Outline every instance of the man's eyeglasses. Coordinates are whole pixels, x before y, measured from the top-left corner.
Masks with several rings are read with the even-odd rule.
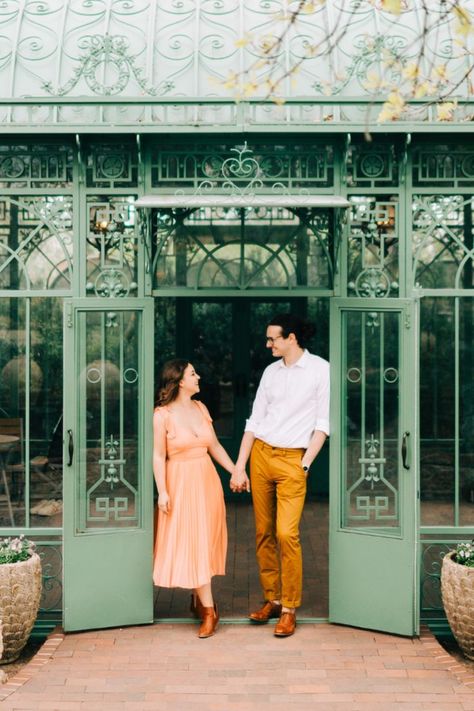
[[[280,338],[285,338],[281,335],[279,335],[275,337],[266,337],[266,344],[270,343],[272,345],[274,344],[276,340]]]

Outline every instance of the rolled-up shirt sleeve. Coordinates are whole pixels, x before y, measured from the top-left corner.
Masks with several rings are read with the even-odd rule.
[[[250,417],[247,419],[245,427],[245,432],[249,431],[255,434],[259,430],[257,429],[267,413],[268,400],[266,394],[265,385],[266,373],[264,372],[257,391],[253,405]]]
[[[323,432],[329,437],[330,432],[329,419],[330,397],[330,373],[329,364],[325,364],[325,366],[322,370],[320,379],[317,386],[317,400],[318,404],[314,429]]]

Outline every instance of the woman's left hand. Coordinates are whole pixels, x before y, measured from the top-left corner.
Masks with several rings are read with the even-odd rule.
[[[167,492],[162,492],[164,493],[159,494],[158,501],[158,507],[161,512],[166,514],[169,513],[170,507],[170,501],[169,496]]]

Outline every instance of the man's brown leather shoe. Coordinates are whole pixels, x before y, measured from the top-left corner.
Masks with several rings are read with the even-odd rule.
[[[274,635],[278,637],[286,637],[291,636],[295,632],[296,624],[296,617],[295,613],[287,612],[282,612],[279,621],[275,627]]]
[[[272,618],[277,618],[281,615],[281,611],[282,607],[281,604],[276,604],[270,601],[266,601],[264,605],[258,610],[250,614],[249,618],[252,622],[260,624],[266,623]]]

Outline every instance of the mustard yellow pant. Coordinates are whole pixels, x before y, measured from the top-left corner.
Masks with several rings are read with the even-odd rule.
[[[304,449],[288,449],[273,447],[257,439],[254,443],[250,457],[251,488],[254,510],[256,530],[256,551],[260,574],[260,581],[266,600],[280,600],[284,606],[297,608],[301,605],[302,582],[302,557],[299,533],[299,528],[306,492],[306,475],[301,465]]]

